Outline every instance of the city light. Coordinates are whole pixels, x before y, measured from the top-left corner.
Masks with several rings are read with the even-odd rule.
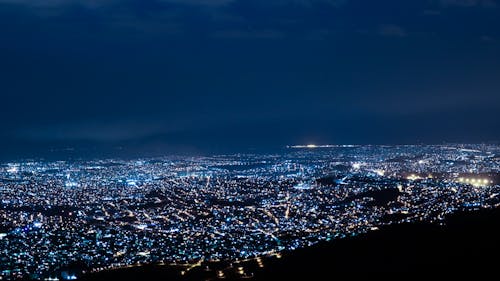
[[[481,179],[482,178],[467,178],[459,177],[458,180],[459,183],[463,183],[470,184],[474,186],[486,186],[493,183],[494,182],[490,180],[485,178]]]
[[[412,174],[406,178],[409,180],[415,181],[413,180],[421,179],[421,177],[417,175],[413,174]]]
[[[19,167],[17,166],[10,166],[7,168],[7,172],[10,173],[17,173],[19,171]]]
[[[280,258],[282,252],[307,247],[318,242],[377,230],[384,225],[425,221],[438,222],[452,212],[465,209],[491,208],[500,204],[500,186],[492,184],[500,167],[496,159],[487,158],[479,163],[468,155],[484,149],[486,155],[498,148],[477,146],[474,152],[438,146],[395,146],[390,148],[373,146],[335,147],[319,149],[307,146],[276,154],[244,154],[195,157],[165,157],[136,160],[108,159],[104,160],[16,163],[0,166],[0,187],[2,232],[0,236],[0,250],[2,254],[0,273],[1,280],[11,280],[13,269],[22,277],[37,276],[36,279],[56,278],[64,280],[80,277],[84,270],[64,274],[57,269],[76,260],[86,264],[94,272],[153,264],[179,264],[184,274],[206,262],[219,261],[232,262],[269,256]],[[238,264],[231,271],[244,278],[252,275],[247,269]],[[429,159],[429,165],[422,165],[415,161],[415,155]],[[214,276],[229,278],[225,271],[214,272]],[[257,267],[264,267],[263,259],[254,261]],[[24,173],[13,172],[16,166]]]

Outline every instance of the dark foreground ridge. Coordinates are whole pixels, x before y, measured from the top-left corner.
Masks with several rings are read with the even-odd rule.
[[[375,278],[404,280],[418,278],[423,280],[435,277],[464,279],[497,276],[499,272],[497,255],[500,251],[500,208],[479,210],[472,212],[459,212],[447,218],[445,225],[429,224],[409,224],[393,225],[358,236],[329,242],[323,242],[308,248],[301,249],[288,253],[283,253],[282,258],[271,257],[262,259],[260,268],[256,260],[231,264],[232,271],[224,270],[224,280],[338,280],[366,280]],[[204,264],[181,275],[181,269],[169,266],[147,266],[111,271],[85,276],[82,280],[213,280],[217,280],[218,269],[227,268],[228,264]],[[238,273],[244,270],[244,276]]]

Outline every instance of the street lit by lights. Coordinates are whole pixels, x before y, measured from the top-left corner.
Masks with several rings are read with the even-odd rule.
[[[308,144],[306,145],[290,145],[285,147],[288,148],[296,149],[311,148],[347,148],[358,147],[355,145],[334,145],[328,144],[324,145]]]
[[[483,178],[484,179],[476,178],[465,178],[461,177],[457,179],[459,183],[464,183],[479,187],[480,186],[486,186],[493,183],[491,180]]]
[[[413,180],[421,179],[421,177],[417,175],[413,174],[412,174],[406,178],[409,180],[415,181]]]
[[[494,145],[471,145],[472,150],[463,150],[461,146],[336,146],[320,149],[305,146],[274,154],[244,154],[191,157],[164,157],[135,160],[112,159],[83,161],[37,161],[0,164],[0,224],[1,279],[11,280],[9,273],[15,271],[20,279],[34,277],[39,280],[56,277],[62,280],[80,276],[84,271],[95,272],[154,264],[181,266],[182,274],[189,275],[193,267],[209,265],[203,262],[221,261],[238,265],[231,270],[213,271],[213,277],[226,278],[235,273],[243,279],[253,274],[242,266],[241,260],[255,259],[255,268],[264,267],[264,257],[280,258],[283,251],[291,251],[320,242],[376,230],[383,225],[425,221],[438,222],[450,213],[465,209],[492,208],[500,204],[500,186],[496,183],[500,166],[497,159],[485,156],[499,154],[500,148]],[[58,269],[74,261],[80,261],[89,268],[64,275]],[[415,162],[416,156],[425,158],[426,166]],[[475,161],[478,154],[483,161]]]

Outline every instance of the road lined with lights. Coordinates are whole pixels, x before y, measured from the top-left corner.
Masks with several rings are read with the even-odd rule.
[[[147,264],[184,264],[186,269],[201,265],[201,261],[230,261],[255,258],[312,245],[320,241],[337,239],[374,230],[383,225],[421,221],[442,222],[447,215],[459,210],[498,207],[500,200],[499,194],[500,148],[494,145],[420,146],[333,146],[291,146],[281,153],[265,155],[219,155],[208,157],[170,157],[127,161],[115,159],[89,161],[29,162],[4,163],[0,167],[0,277],[8,280],[20,278],[76,278],[85,271],[94,272]],[[85,265],[79,271],[67,271],[76,263]]]

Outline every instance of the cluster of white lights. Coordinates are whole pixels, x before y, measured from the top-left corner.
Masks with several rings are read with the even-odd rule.
[[[324,148],[328,148],[345,147],[353,147],[353,145],[320,145],[312,144],[308,144],[306,145],[290,145],[285,147],[290,148]]]
[[[361,165],[360,163],[353,163],[352,166],[352,168],[358,170],[356,169],[360,169]]]
[[[406,178],[409,180],[414,180],[421,179],[421,177],[414,174],[411,175]]]
[[[8,173],[17,173],[19,171],[19,167],[17,166],[9,166],[9,168],[7,170]]]
[[[494,182],[487,179],[483,179],[469,178],[459,178],[458,181],[462,183],[465,183],[475,185],[486,185],[490,183],[492,183]]]

